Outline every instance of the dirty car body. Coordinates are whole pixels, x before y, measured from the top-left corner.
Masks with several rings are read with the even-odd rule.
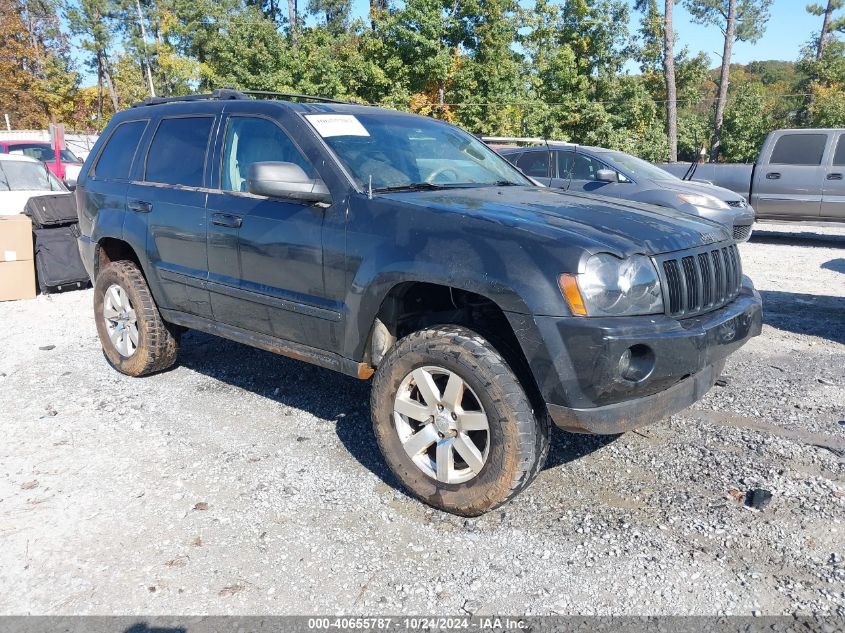
[[[506,361],[540,417],[546,412],[564,430],[591,433],[618,433],[669,415],[699,399],[716,381],[728,355],[761,331],[761,300],[744,274],[734,240],[722,225],[673,210],[536,186],[482,143],[454,126],[409,114],[350,104],[258,100],[240,97],[229,100],[204,99],[139,107],[117,114],[84,165],[76,192],[80,218],[79,248],[92,279],[116,258],[134,261],[142,272],[163,320],[177,326],[198,329],[363,378],[384,370],[405,340],[428,328],[457,325],[482,335]],[[157,132],[186,118],[200,124],[203,149],[191,185],[159,183],[151,160],[172,148],[156,147]],[[293,148],[286,156],[239,150],[236,163],[227,147],[234,126],[263,121]],[[132,127],[124,174],[102,178],[98,158],[124,126]],[[301,173],[307,192],[269,196],[261,173]],[[433,415],[443,438],[453,432],[448,419]],[[445,506],[448,510],[473,515],[480,506]],[[238,169],[251,160],[258,164],[240,180]],[[467,390],[482,388],[468,377]],[[281,171],[266,161],[285,162]]]

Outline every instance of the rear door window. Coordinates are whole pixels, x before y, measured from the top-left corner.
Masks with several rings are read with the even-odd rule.
[[[201,187],[203,183],[207,150],[214,118],[210,116],[167,118],[161,120],[148,152],[146,163],[145,181],[156,183],[194,187]]]
[[[140,140],[147,126],[148,120],[139,120],[119,124],[109,138],[98,159],[94,169],[94,177],[100,179],[128,179],[133,160]]]
[[[536,178],[547,178],[549,165],[548,156],[548,151],[533,151],[524,153],[515,163],[526,175]]]
[[[821,164],[827,140],[827,134],[787,134],[782,136],[777,140],[770,159],[770,164],[799,165],[806,165],[815,166]]]
[[[833,166],[845,166],[845,134],[839,136],[836,149],[833,160]]]

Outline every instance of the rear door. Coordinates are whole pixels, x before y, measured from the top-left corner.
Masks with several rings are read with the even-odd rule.
[[[317,347],[326,344],[328,327],[341,319],[334,303],[326,300],[323,274],[322,225],[326,207],[294,200],[253,195],[247,191],[246,178],[251,163],[266,161],[283,161],[297,164],[311,177],[320,175],[280,123],[273,118],[245,111],[248,106],[234,104],[227,107],[228,113],[221,128],[220,156],[215,161],[215,187],[209,194],[208,206],[209,220],[208,244],[209,262],[209,285],[215,319],[245,329]]]
[[[133,168],[133,162],[139,160],[138,148],[150,122],[148,118],[126,120],[113,127],[87,175],[84,186],[76,192],[77,205],[83,232],[94,239],[98,239],[99,235],[93,234],[93,224],[96,218],[97,229],[107,234],[123,236],[142,257],[146,246],[143,237],[138,240],[125,234],[126,194]]]
[[[166,115],[159,120],[153,133],[139,179],[130,184],[127,193],[127,210],[147,219],[147,255],[153,270],[159,279],[163,295],[159,299],[160,307],[208,318],[213,316],[207,287],[208,270],[207,266],[206,167],[208,152],[218,116],[210,112]]]
[[[826,170],[821,208],[821,217],[828,218],[835,218],[839,220],[845,220],[845,133],[838,133],[834,141],[835,145],[832,153],[832,157]]]
[[[810,219],[819,217],[826,170],[823,161],[829,135],[823,132],[784,132],[775,141],[768,156],[762,156],[754,172],[753,190],[756,202],[755,208],[759,217],[791,219]]]

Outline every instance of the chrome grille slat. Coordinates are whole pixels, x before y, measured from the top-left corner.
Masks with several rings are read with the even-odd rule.
[[[720,307],[733,300],[737,295],[741,286],[741,260],[735,244],[717,244],[688,251],[655,257],[664,293],[664,308],[667,315],[678,317],[692,316]]]

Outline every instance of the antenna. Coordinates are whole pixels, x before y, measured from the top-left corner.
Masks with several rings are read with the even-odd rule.
[[[372,174],[369,175],[368,192],[368,199],[372,199],[373,197],[372,182]]]

